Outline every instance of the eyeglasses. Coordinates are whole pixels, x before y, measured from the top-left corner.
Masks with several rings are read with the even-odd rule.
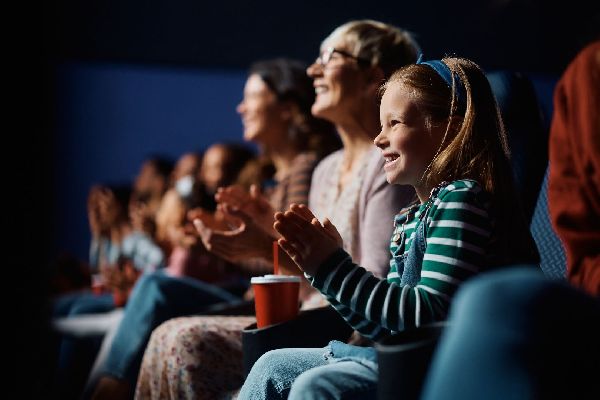
[[[337,49],[333,47],[329,47],[324,51],[323,51],[319,57],[315,60],[315,64],[317,64],[322,67],[326,67],[331,60],[334,53],[336,53],[349,58],[356,60],[359,65],[366,66],[370,65],[370,60],[356,56],[346,51]]]

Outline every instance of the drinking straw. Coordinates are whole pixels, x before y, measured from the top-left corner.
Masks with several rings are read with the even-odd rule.
[[[274,275],[277,275],[279,271],[278,258],[278,243],[276,239],[274,242],[273,240],[273,259]]]

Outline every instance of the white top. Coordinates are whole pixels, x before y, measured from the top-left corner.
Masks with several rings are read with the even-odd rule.
[[[289,282],[295,282],[300,283],[301,279],[299,276],[289,275],[265,275],[261,277],[255,277],[251,278],[251,283],[254,284],[282,283]]]

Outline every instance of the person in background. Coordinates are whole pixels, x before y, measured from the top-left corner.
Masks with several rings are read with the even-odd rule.
[[[259,62],[253,65],[244,89],[244,100],[238,108],[244,124],[244,139],[258,144],[262,156],[270,159],[275,167],[275,180],[253,190],[257,192],[262,189],[272,202],[266,201],[269,208],[282,209],[292,201],[306,199],[311,174],[321,152],[326,151],[335,133],[331,125],[310,116],[310,107],[314,93],[310,80],[305,74],[304,64],[284,58]],[[215,228],[226,229],[241,233],[228,241],[228,246],[238,249],[241,258],[231,259],[207,246],[212,253],[236,264],[248,275],[262,274],[272,269],[271,252],[273,239],[254,225],[247,228],[236,216],[224,215],[221,209],[214,213],[203,210],[194,210],[191,214],[195,217],[202,217],[205,222]],[[96,394],[98,398],[126,395],[134,386],[146,342],[138,342],[139,346],[128,346],[125,354],[139,353],[139,358],[128,357],[131,361],[123,362],[123,350],[115,343],[104,368],[105,375],[99,383]],[[152,329],[168,318],[204,312],[198,303],[195,310],[188,308],[184,309],[168,301],[156,302],[156,308],[151,315],[154,324],[143,339],[147,341]],[[268,256],[264,257],[253,249],[256,243],[268,242]],[[232,184],[216,178],[220,174],[214,174],[209,171],[205,174],[216,185]],[[247,192],[243,187],[235,186],[235,192]],[[205,157],[205,161],[212,165],[211,157]],[[154,291],[160,291],[160,285],[155,285]],[[144,296],[146,304],[154,304]],[[158,299],[171,298],[161,295]],[[247,249],[243,254],[240,249]]]
[[[164,255],[162,251],[148,235],[134,231],[131,225],[128,213],[131,191],[127,186],[99,186],[91,188],[88,200],[88,216],[92,237],[90,248],[89,264],[91,272],[100,282],[102,293],[94,293],[90,290],[61,296],[55,300],[54,313],[55,318],[109,311],[123,304],[115,304],[113,290],[119,288],[110,286],[110,282],[119,281],[118,275],[124,275],[132,273],[131,268],[125,266],[129,264],[138,275],[143,272],[152,272],[164,266]]]
[[[192,153],[185,153],[176,165],[172,188],[167,191],[156,213],[156,239],[168,256],[168,267],[163,271],[143,276],[134,288],[123,315],[114,331],[104,337],[103,349],[108,348],[107,352],[102,351],[92,371],[87,390],[91,391],[99,376],[109,371],[128,371],[139,362],[147,338],[155,325],[172,316],[200,312],[214,304],[240,302],[239,298],[228,290],[235,285],[247,286],[238,275],[234,276],[232,267],[225,261],[208,253],[193,233],[195,228],[187,222],[187,212],[195,208],[205,213],[215,212],[211,193],[216,189],[214,185],[234,183],[237,176],[249,161],[254,160],[254,153],[248,147],[237,144],[219,143],[209,147],[203,157],[191,157]],[[193,161],[202,162],[197,167]],[[111,380],[105,377],[104,382]],[[211,178],[204,181],[207,176]]]
[[[57,335],[57,343],[58,355],[52,392],[58,397],[66,398],[77,397],[85,381],[86,374],[99,347],[99,338],[94,334],[90,335],[86,333],[86,324],[81,322],[81,317],[86,318],[90,315],[105,314],[125,304],[130,291],[138,277],[143,273],[153,272],[164,266],[164,252],[147,234],[133,230],[128,215],[131,189],[127,186],[99,186],[91,188],[88,203],[88,213],[92,239],[90,247],[90,261],[91,273],[94,278],[92,287],[82,291],[66,294],[54,299],[53,310],[53,326]]]
[[[304,272],[313,286],[321,291],[352,327],[370,339],[378,341],[395,333],[445,319],[454,294],[461,284],[480,272],[517,262],[532,263],[539,261],[534,242],[526,227],[512,179],[507,141],[498,107],[485,74],[476,64],[466,58],[447,58],[413,64],[397,70],[383,86],[380,112],[381,131],[374,141],[385,160],[386,177],[390,184],[407,184],[414,187],[419,200],[394,218],[395,229],[390,241],[391,267],[386,279],[379,278],[353,262],[351,257],[342,247],[342,239],[334,225],[326,218],[322,223],[304,206],[293,206],[285,213],[276,213],[275,229],[283,236],[278,242]],[[307,399],[376,398],[378,373],[375,349],[332,341],[326,349],[283,349],[267,352],[253,366],[239,394],[239,399]]]
[[[413,198],[415,192],[408,186],[389,186],[385,180],[383,161],[372,142],[379,129],[377,92],[381,82],[397,68],[417,60],[418,47],[410,34],[394,26],[371,20],[346,22],[323,41],[319,58],[306,70],[312,81],[305,90],[310,101],[303,102],[303,112],[334,123],[343,145],[342,149],[324,158],[317,166],[311,180],[304,180],[305,199],[289,198],[287,203],[308,204],[322,217],[328,217],[338,225],[347,250],[378,276],[386,274],[389,263],[389,253],[384,238],[388,238],[392,230],[391,224],[382,224]],[[241,329],[256,321],[254,317],[191,317],[171,320],[156,329],[146,350],[136,390],[136,398],[214,398],[227,397],[243,383]],[[254,223],[270,236],[261,251],[270,259],[272,239],[278,237],[272,227],[274,211],[256,212],[267,208],[259,205],[265,202],[253,194],[238,200],[232,199],[233,195],[222,191],[219,197],[232,203],[252,216],[246,219],[248,229]],[[205,243],[223,251],[226,256],[244,255],[232,245],[245,232],[220,232],[201,225],[199,230]],[[260,125],[256,119],[255,98],[249,89],[239,109],[244,122],[245,135],[251,135]],[[302,309],[318,307],[329,304],[313,289],[303,297]],[[285,273],[298,273],[294,263],[282,253],[279,258],[288,268]]]
[[[567,282],[553,281],[527,270],[517,269],[490,274],[468,284],[460,291],[450,317],[452,323],[439,344],[424,389],[423,399],[544,399],[557,398],[596,399],[600,397],[598,374],[600,370],[600,233],[600,63],[600,42],[596,41],[581,51],[570,64],[557,84],[554,94],[554,113],[551,124],[549,154],[548,206],[552,223],[567,252]]]
[[[160,204],[162,197],[166,191],[173,183],[173,176],[178,172],[174,170],[173,162],[167,158],[162,156],[149,156],[142,164],[138,173],[134,179],[130,206],[131,222],[134,229],[147,234],[153,238],[155,231],[154,221],[156,212]],[[190,160],[197,165],[196,154]]]
[[[143,163],[139,171],[134,180],[133,187],[133,192],[139,197],[143,198],[148,205],[149,212],[153,215],[160,204],[163,195],[172,183],[173,161],[161,156],[149,156]]]

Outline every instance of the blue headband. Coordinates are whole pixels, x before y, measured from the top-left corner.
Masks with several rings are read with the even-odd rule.
[[[433,69],[446,83],[452,89],[453,81],[453,74],[449,67],[445,63],[440,60],[421,61],[424,55],[420,54],[415,64],[422,64],[427,65]],[[458,77],[455,77],[456,90],[456,94],[459,102],[465,104],[466,100],[464,87],[461,81]]]

